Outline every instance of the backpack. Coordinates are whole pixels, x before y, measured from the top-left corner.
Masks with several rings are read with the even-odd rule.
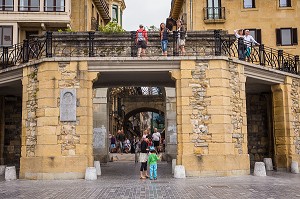
[[[137,34],[137,41],[144,41],[145,39],[144,34],[143,36],[144,30],[143,31],[139,31],[138,29]]]

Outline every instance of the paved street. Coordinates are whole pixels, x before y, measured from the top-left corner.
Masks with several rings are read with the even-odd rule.
[[[172,178],[170,165],[166,163],[159,163],[158,180],[154,181],[139,179],[139,165],[132,162],[115,162],[102,165],[102,171],[103,175],[96,181],[74,180],[52,181],[37,181],[21,180],[6,182],[1,177],[0,186],[0,198],[9,198],[13,199],[20,198],[30,198],[28,199],[41,198],[45,199],[54,198],[68,198],[72,199],[77,198],[83,199],[88,198],[129,198],[188,198],[203,198],[207,199],[226,198],[230,199],[235,198],[247,198],[270,199],[284,198],[289,199],[300,198],[300,173],[299,175],[282,172],[274,172],[268,173],[269,177],[256,177],[252,176],[234,177],[212,177],[198,178],[176,179]]]

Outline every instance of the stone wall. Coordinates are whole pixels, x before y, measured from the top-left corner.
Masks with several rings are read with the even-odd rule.
[[[40,65],[24,68],[23,73],[23,109],[22,113],[23,117],[22,144],[22,153],[20,177],[30,179],[65,179],[84,178],[85,168],[93,165],[92,147],[93,133],[92,127],[93,123],[92,98],[92,80],[98,76],[94,73],[87,72],[87,62],[45,62]],[[70,103],[75,104],[74,108],[63,108],[64,104],[70,102],[65,98],[61,99],[61,95],[65,90],[73,97]],[[68,120],[62,118],[71,112],[75,112],[75,118]]]
[[[248,152],[250,156],[250,164],[251,168],[254,168],[254,164],[259,161],[263,161],[263,158],[272,158],[273,154],[272,153],[273,149],[270,148],[273,146],[272,141],[272,135],[270,134],[273,130],[268,129],[268,109],[267,107],[271,105],[268,103],[267,96],[263,94],[247,94],[247,121],[248,143]]]
[[[294,135],[295,153],[298,155],[300,155],[300,94],[299,96],[300,88],[300,80],[298,79],[293,78],[292,81],[290,95],[291,95],[292,105],[291,109],[293,118],[292,119],[292,127],[294,131]]]
[[[12,166],[16,166],[17,170],[18,171],[20,167],[21,145],[21,131],[22,109],[22,99],[19,97],[7,97],[4,101],[4,149],[3,153],[4,163],[6,165]]]
[[[248,174],[250,172],[249,157],[247,153],[247,140],[245,137],[247,133],[245,83],[246,79],[244,73],[243,66],[237,64],[233,64],[231,60],[227,61],[217,60],[211,60],[209,61],[181,61],[181,71],[173,71],[172,74],[176,80],[178,145],[177,164],[184,165],[188,176],[219,176]]]

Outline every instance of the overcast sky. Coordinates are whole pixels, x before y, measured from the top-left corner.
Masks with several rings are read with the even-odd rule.
[[[169,15],[170,10],[171,0],[125,0],[126,8],[124,11],[123,16],[123,28],[128,31],[135,30],[139,29],[138,28],[139,24],[143,24],[143,25],[148,27],[154,24],[157,28],[161,22],[166,22],[166,19]]]

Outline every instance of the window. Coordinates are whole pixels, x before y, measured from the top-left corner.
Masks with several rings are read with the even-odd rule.
[[[13,27],[11,26],[0,26],[0,46],[12,46],[12,42],[14,41],[12,41]]]
[[[291,0],[279,0],[279,7],[291,7]]]
[[[261,44],[262,42],[261,33],[261,29],[249,29],[250,33],[250,34],[257,42]]]
[[[19,0],[19,11],[29,11],[38,12],[39,10],[39,0]]]
[[[13,0],[0,0],[0,11],[13,11],[13,7],[14,9],[13,4],[14,4]]]
[[[255,4],[255,0],[244,0],[244,8],[255,8],[256,7]]]
[[[287,46],[294,45],[298,45],[297,28],[279,28],[281,29],[276,29],[276,44],[278,45]]]
[[[205,18],[210,19],[221,19],[221,13],[222,15],[221,6],[221,0],[207,0],[207,9],[206,7],[207,11],[206,10],[207,17]]]
[[[47,12],[64,12],[65,10],[65,0],[45,0],[45,5],[44,10]]]
[[[117,5],[113,5],[112,8],[112,21],[118,23],[118,6]]]

